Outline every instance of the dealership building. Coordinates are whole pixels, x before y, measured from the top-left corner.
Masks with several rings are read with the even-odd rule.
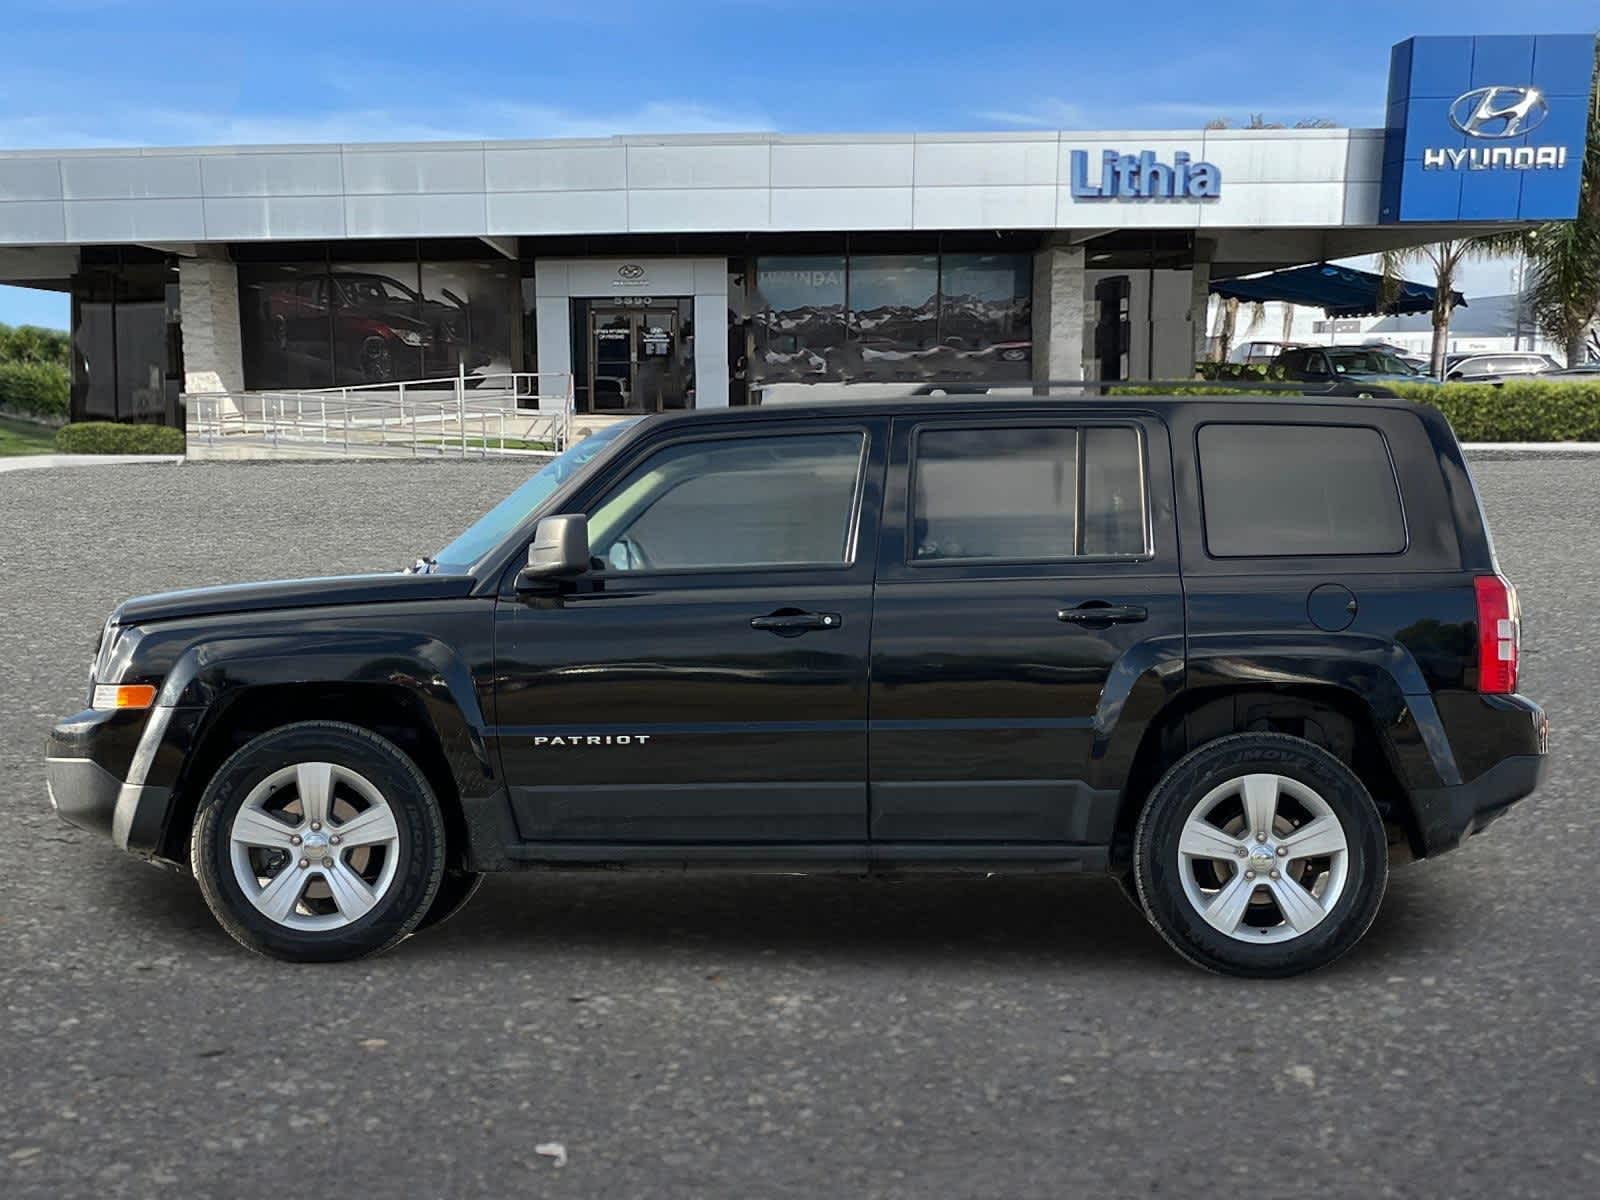
[[[1203,348],[1209,291],[1219,280],[1574,215],[1596,55],[1592,35],[1414,38],[1393,48],[1385,128],[902,134],[629,136],[610,139],[0,152],[0,282],[71,292],[73,418],[183,422],[184,394],[307,388],[518,371],[570,373],[578,411],[601,413],[753,403],[780,391],[867,381],[1182,378]]]

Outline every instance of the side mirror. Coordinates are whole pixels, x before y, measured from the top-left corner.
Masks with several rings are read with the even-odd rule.
[[[543,518],[538,522],[533,540],[529,547],[527,564],[516,576],[517,590],[535,590],[543,583],[576,577],[588,571],[591,565],[587,527],[587,516],[583,514],[562,514]]]

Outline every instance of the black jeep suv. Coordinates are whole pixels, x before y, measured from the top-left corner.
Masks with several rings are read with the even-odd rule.
[[[1538,786],[1545,770],[1546,724],[1540,708],[1516,693],[1519,618],[1455,437],[1436,411],[1393,400],[992,398],[779,407],[651,416],[579,442],[453,542],[408,572],[203,589],[126,601],[105,623],[84,710],[55,727],[47,753],[50,796],[62,815],[139,856],[191,869],[219,921],[246,947],[290,960],[335,960],[379,951],[459,909],[485,872],[520,868],[713,866],[820,871],[1091,869],[1119,877],[1173,948],[1198,965],[1243,975],[1282,976],[1330,962],[1362,937],[1383,898],[1389,861],[1451,850]]]

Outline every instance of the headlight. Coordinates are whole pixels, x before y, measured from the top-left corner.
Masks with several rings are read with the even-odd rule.
[[[93,689],[91,697],[91,708],[98,710],[137,709],[148,709],[154,704],[158,689],[152,684],[98,684]]]
[[[423,346],[427,340],[421,332],[406,330],[398,330],[397,335],[402,343],[408,346],[417,347]]]
[[[138,677],[133,668],[133,660],[144,637],[143,629],[112,625],[109,621],[102,635],[100,647],[90,673],[89,706],[94,709],[147,708],[154,703],[158,689],[152,684],[127,684],[123,682],[130,674]]]

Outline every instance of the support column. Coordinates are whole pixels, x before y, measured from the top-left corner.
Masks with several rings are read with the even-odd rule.
[[[185,375],[184,391],[191,393],[239,392],[244,389],[237,272],[234,264],[221,258],[179,258],[180,315]]]
[[[1048,241],[1034,256],[1032,316],[1032,365],[1034,382],[1041,383],[1053,379],[1080,379],[1084,378],[1085,294],[1085,253],[1082,247]]]
[[[1209,328],[1208,317],[1210,293],[1211,264],[1215,253],[1216,243],[1210,239],[1196,239],[1195,243],[1190,308],[1192,354],[1191,365],[1206,359]]]
[[[693,280],[695,405],[697,409],[726,408],[729,404],[728,319],[728,274],[726,258],[695,259],[693,270]]]

